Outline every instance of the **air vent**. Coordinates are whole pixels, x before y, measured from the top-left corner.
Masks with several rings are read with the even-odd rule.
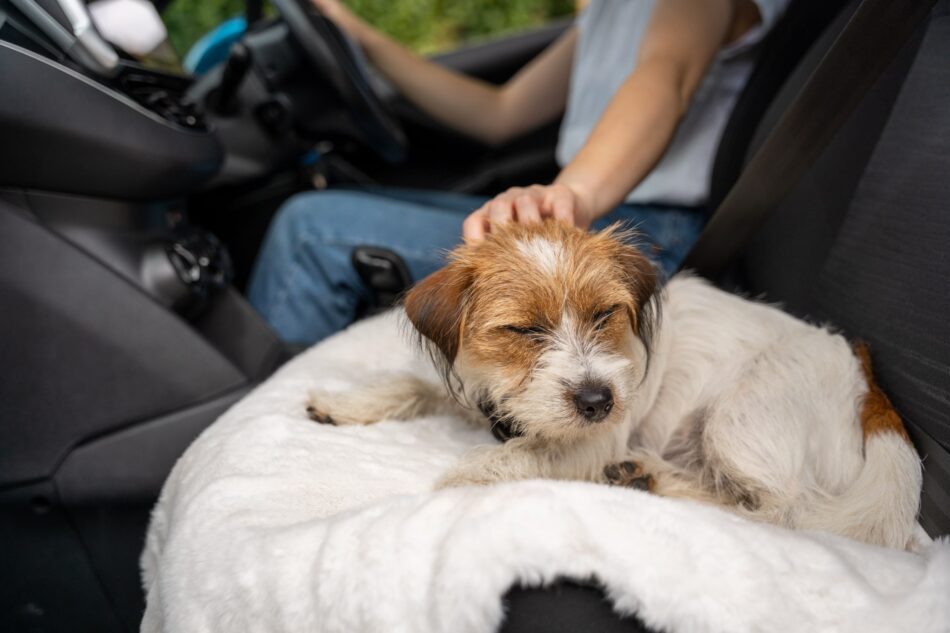
[[[203,131],[207,129],[204,119],[193,104],[184,101],[183,96],[187,81],[182,78],[149,72],[131,71],[122,74],[118,80],[120,90],[141,105],[167,120],[183,127]]]

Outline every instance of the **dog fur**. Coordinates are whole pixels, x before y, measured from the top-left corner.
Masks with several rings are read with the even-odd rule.
[[[654,268],[617,227],[592,234],[553,221],[533,226],[511,225],[478,244],[456,248],[447,266],[416,285],[405,298],[405,312],[445,380],[439,386],[410,375],[381,376],[360,389],[344,392],[319,391],[311,394],[310,416],[323,423],[358,424],[457,411],[476,423],[503,426],[511,440],[474,451],[440,482],[441,487],[541,477],[607,482],[719,505],[751,518],[803,529],[820,529],[887,546],[908,547],[915,529],[921,484],[921,465],[898,416],[872,378],[867,348],[853,349],[841,335],[804,323],[771,306],[734,296],[689,275],[678,275],[659,292]]]

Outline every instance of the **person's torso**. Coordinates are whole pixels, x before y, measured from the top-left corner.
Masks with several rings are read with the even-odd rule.
[[[770,14],[761,26],[754,28],[737,42],[720,50],[700,84],[663,157],[650,173],[626,198],[626,202],[653,203],[686,206],[702,206],[708,195],[712,165],[721,135],[737,98],[752,71],[756,46],[768,26],[775,22]],[[584,144],[613,96],[636,66],[638,52],[656,0],[593,0],[577,20],[578,37],[567,105],[557,149],[557,161],[563,166],[570,162]],[[769,0],[773,4],[785,4]]]

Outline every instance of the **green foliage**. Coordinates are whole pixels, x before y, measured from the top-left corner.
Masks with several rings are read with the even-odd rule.
[[[243,0],[172,0],[163,13],[162,17],[168,31],[170,42],[182,57],[199,38],[228,18],[243,14],[244,6]]]
[[[574,11],[574,0],[348,0],[349,6],[377,27],[416,50],[425,53],[452,48],[464,42],[485,38],[541,25],[553,18],[570,14]],[[173,45],[182,55],[204,34],[226,19],[243,13],[244,0],[173,0],[163,15]]]
[[[421,52],[450,49],[464,42],[540,25],[555,17],[571,14],[574,8],[574,0],[403,0],[394,2],[390,0],[350,0],[349,4],[354,10],[380,29]]]

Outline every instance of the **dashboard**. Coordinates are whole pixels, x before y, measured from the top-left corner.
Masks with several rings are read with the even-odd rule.
[[[222,147],[201,112],[184,98],[192,79],[145,67],[119,56],[112,47],[96,35],[92,26],[77,17],[80,27],[65,27],[73,24],[58,1],[75,13],[77,6],[66,0],[0,0],[0,76],[4,77],[5,98],[0,101],[0,134],[6,141],[0,145],[0,185],[126,199],[165,199],[190,192],[217,174],[223,161]]]

